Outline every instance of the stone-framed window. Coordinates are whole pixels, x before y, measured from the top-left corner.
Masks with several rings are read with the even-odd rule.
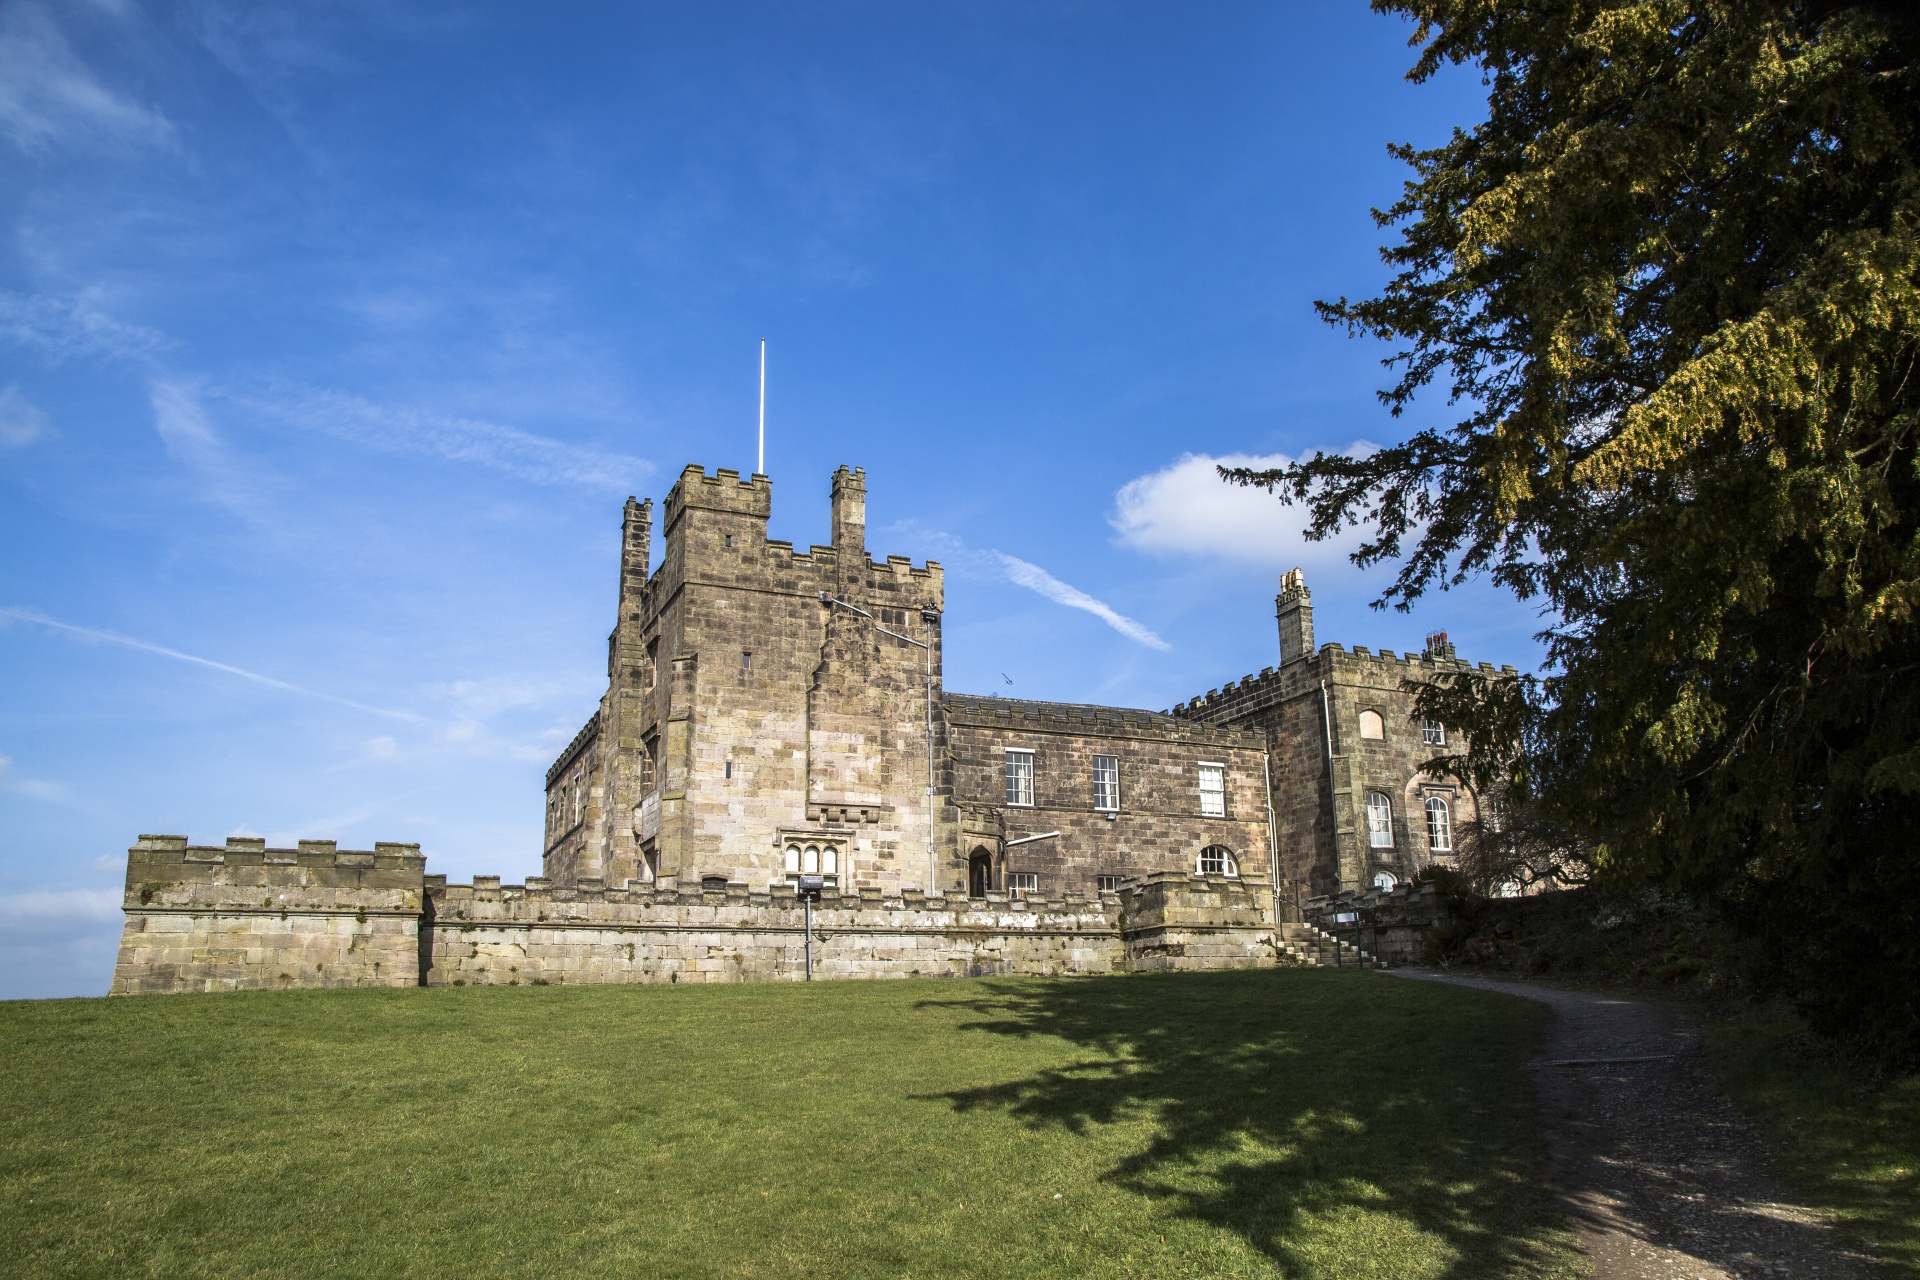
[[[1231,850],[1222,845],[1211,845],[1201,849],[1196,862],[1197,874],[1208,876],[1238,877],[1237,862]]]
[[[657,677],[659,644],[659,637],[646,644],[646,657],[644,683],[645,690],[652,690],[655,686]]]
[[[657,746],[655,737],[650,736],[642,741],[638,767],[640,791],[644,795],[654,790],[656,781],[656,768],[655,761]]]
[[[1034,752],[1029,749],[1007,748],[1004,753],[1005,765],[1005,793],[1007,806],[1033,807],[1035,803],[1034,770]]]
[[[1449,854],[1453,851],[1452,834],[1452,820],[1450,806],[1445,798],[1438,796],[1429,796],[1425,802],[1429,850],[1436,854]]]
[[[1097,893],[1117,893],[1125,877],[1117,875],[1100,875],[1095,877]]]
[[[1392,807],[1390,797],[1382,791],[1370,791],[1367,796],[1366,812],[1369,847],[1375,849],[1392,849],[1394,845]]]
[[[838,847],[829,842],[789,840],[784,852],[784,872],[789,879],[802,875],[819,875],[831,881],[838,879],[840,854]]]
[[[1013,896],[1022,897],[1038,891],[1038,880],[1037,873],[1009,872],[1006,876],[1007,889]]]
[[[1377,710],[1365,709],[1360,712],[1358,717],[1360,738],[1368,740],[1381,740],[1385,738],[1384,719]]]
[[[1422,745],[1431,746],[1446,746],[1446,730],[1443,723],[1435,720],[1422,719],[1421,723]]]
[[[1119,774],[1119,761],[1117,756],[1096,754],[1093,758],[1093,809],[1100,811],[1118,811],[1120,807]]]
[[[1385,870],[1378,870],[1371,879],[1374,888],[1383,892],[1390,892],[1398,886],[1398,879],[1392,872]]]
[[[1198,786],[1201,817],[1226,817],[1225,794],[1225,768],[1223,764],[1202,761],[1198,765]]]

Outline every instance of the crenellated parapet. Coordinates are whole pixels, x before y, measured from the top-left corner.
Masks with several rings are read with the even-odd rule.
[[[377,843],[372,850],[343,850],[328,840],[305,840],[290,848],[269,848],[263,839],[234,837],[221,846],[192,845],[185,836],[143,835],[129,851],[123,905],[126,921],[112,989],[113,994],[313,986],[416,985],[419,979],[418,925],[424,906],[424,859],[417,844]]]
[[[415,845],[381,844],[369,851],[340,850],[331,841],[305,841],[293,849],[268,849],[261,840],[234,839],[222,847],[190,845],[183,836],[146,836],[129,851],[125,929],[113,991],[118,994],[337,986],[708,982],[804,978],[810,945],[817,978],[860,978],[1099,974],[1139,970],[1264,967],[1291,962],[1278,943],[1271,885],[1262,878],[1159,873],[1125,881],[1112,891],[1052,896],[927,894],[914,889],[829,888],[810,911],[789,886],[630,880],[614,888],[590,877],[562,887],[537,877],[515,884],[487,875],[459,885],[426,873]]]
[[[1245,748],[1259,746],[1260,736],[1256,731],[1213,724],[1174,713],[948,693],[941,700],[949,722],[986,728],[1003,727],[1036,732],[1086,733],[1095,731],[1103,737],[1133,738],[1182,744]]]

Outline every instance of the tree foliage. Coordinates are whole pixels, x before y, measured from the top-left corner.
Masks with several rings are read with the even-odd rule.
[[[1920,6],[1739,0],[1373,0],[1417,22],[1415,81],[1455,63],[1480,68],[1488,90],[1486,121],[1431,149],[1395,148],[1414,172],[1398,202],[1375,217],[1399,237],[1382,252],[1395,273],[1379,297],[1319,304],[1327,320],[1393,343],[1397,380],[1381,396],[1395,414],[1438,382],[1459,406],[1458,420],[1362,458],[1320,455],[1280,470],[1226,473],[1309,506],[1311,535],[1365,527],[1359,563],[1398,563],[1383,603],[1405,607],[1424,593],[1480,573],[1549,608],[1545,675],[1515,684],[1465,677],[1425,692],[1423,711],[1468,728],[1473,749],[1458,767],[1587,838],[1603,876],[1661,879],[1713,895],[1770,944],[1779,978],[1823,1024],[1898,1054],[1920,1054],[1920,464],[1915,438],[1920,386]]]

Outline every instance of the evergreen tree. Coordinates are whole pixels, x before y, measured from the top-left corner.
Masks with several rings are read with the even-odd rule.
[[[1587,834],[1600,873],[1618,880],[1656,878],[1713,898],[1764,944],[1772,974],[1821,1026],[1897,1057],[1920,1057],[1920,483],[1915,431],[1920,392],[1920,5],[1729,0],[1374,0],[1374,8],[1416,20],[1417,82],[1450,63],[1479,67],[1488,90],[1486,121],[1429,150],[1394,149],[1414,170],[1399,202],[1375,216],[1398,237],[1382,254],[1396,273],[1378,298],[1319,304],[1327,320],[1394,343],[1397,381],[1381,395],[1395,414],[1437,381],[1454,397],[1459,420],[1363,458],[1319,455],[1281,470],[1225,472],[1309,507],[1311,534],[1366,527],[1359,563],[1396,562],[1400,572],[1381,603],[1405,607],[1425,592],[1482,573],[1551,609],[1546,675],[1516,684],[1470,677],[1432,688],[1422,711],[1467,727],[1473,748],[1458,766]]]

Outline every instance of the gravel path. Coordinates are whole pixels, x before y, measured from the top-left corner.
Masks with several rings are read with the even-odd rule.
[[[1711,1087],[1695,1032],[1664,1007],[1625,998],[1409,969],[1387,971],[1400,976],[1496,991],[1548,1004],[1557,1014],[1541,1056],[1532,1063],[1549,1145],[1547,1177],[1575,1220],[1597,1280],[1729,1280],[1733,1277],[1780,1277],[1864,1280],[1889,1274],[1850,1248],[1776,1176],[1756,1134]]]

